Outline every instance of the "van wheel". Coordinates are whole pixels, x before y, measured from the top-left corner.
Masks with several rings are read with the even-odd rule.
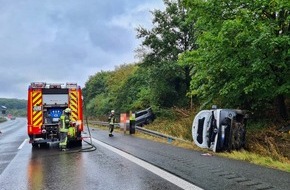
[[[147,119],[145,123],[148,124],[152,123],[153,122],[152,119]]]
[[[232,128],[231,145],[232,149],[234,150],[238,150],[242,148],[243,146],[243,139],[244,131],[242,127],[242,124],[240,123],[235,123]]]

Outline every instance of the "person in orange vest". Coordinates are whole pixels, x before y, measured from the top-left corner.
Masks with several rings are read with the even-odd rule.
[[[111,112],[108,118],[109,126],[109,137],[113,137],[115,135],[112,134],[114,129],[114,124],[116,121],[115,115],[115,111],[113,110],[111,110]]]

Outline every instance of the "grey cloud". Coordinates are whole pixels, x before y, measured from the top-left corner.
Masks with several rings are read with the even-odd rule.
[[[27,87],[30,82],[34,81],[61,82],[63,83],[67,81],[77,82],[83,87],[89,76],[102,70],[113,70],[117,65],[134,62],[134,50],[140,42],[136,40],[134,27],[138,25],[147,25],[150,21],[150,16],[149,9],[162,7],[162,0],[108,0],[104,1],[98,0],[44,0],[6,1],[0,0],[0,84],[1,88],[0,93],[0,97],[23,98],[27,98]]]
[[[112,53],[116,53],[117,54],[126,52],[130,51],[131,48],[132,50],[132,45],[131,40],[135,40],[130,37],[131,32],[124,28],[117,26],[109,26],[105,25],[100,27],[96,27],[95,29],[90,31],[90,38],[95,46],[98,46],[105,51]]]

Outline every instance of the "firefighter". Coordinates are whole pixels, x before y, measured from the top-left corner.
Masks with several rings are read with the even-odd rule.
[[[135,134],[135,125],[136,121],[135,114],[134,112],[130,111],[130,129],[129,127],[130,131],[129,129],[130,133],[131,134]]]
[[[63,113],[60,118],[60,129],[59,127],[60,133],[60,139],[59,148],[62,150],[66,150],[67,146],[68,137],[67,136],[70,125],[71,119],[71,110],[70,108],[66,108],[63,112]]]
[[[109,126],[109,137],[113,137],[115,135],[112,134],[114,129],[114,125],[116,118],[115,119],[115,114],[114,110],[111,110],[111,112],[108,118]]]

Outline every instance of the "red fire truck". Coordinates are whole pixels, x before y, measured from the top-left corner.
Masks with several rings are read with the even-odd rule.
[[[71,134],[68,139],[68,143],[74,143],[77,145],[81,146],[82,142],[81,133],[83,130],[83,110],[82,91],[80,87],[75,83],[58,84],[52,83],[51,84],[43,82],[33,82],[29,85],[28,92],[27,119],[28,121],[28,135],[30,139],[29,143],[30,142],[34,148],[39,145],[47,145],[47,143],[59,141],[60,137],[59,130],[59,119],[62,114],[64,109],[69,108],[71,109],[71,121],[73,122],[76,129],[75,134]]]

